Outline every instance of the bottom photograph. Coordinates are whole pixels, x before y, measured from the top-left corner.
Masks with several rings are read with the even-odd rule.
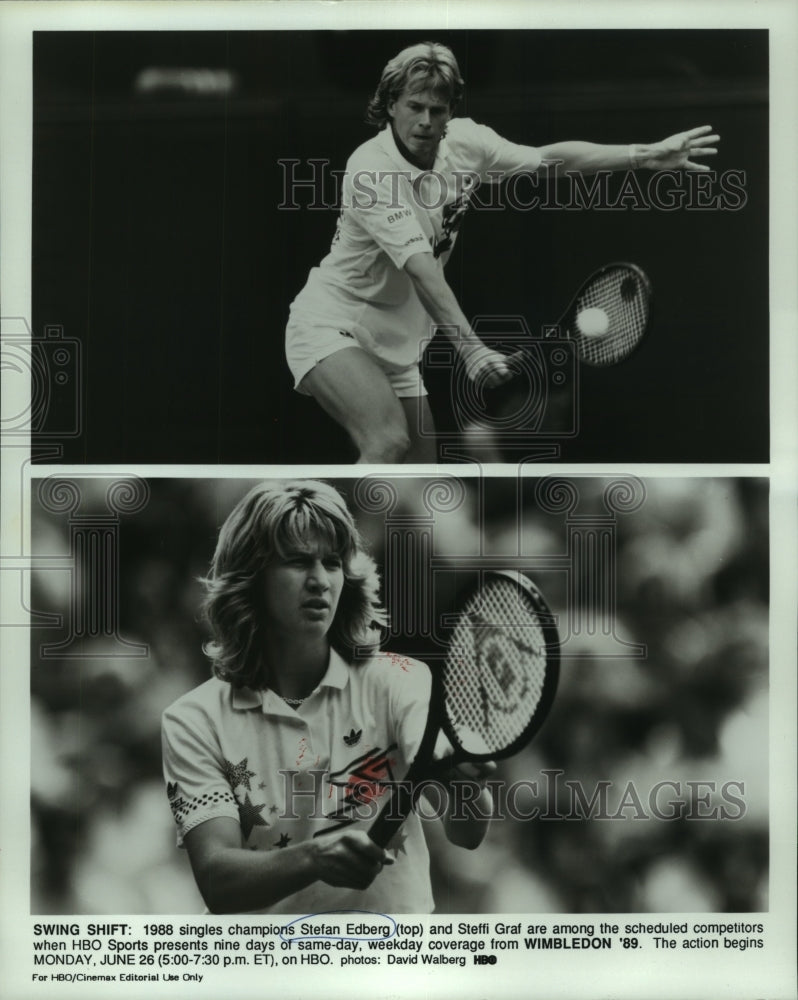
[[[768,482],[760,478],[387,476],[325,479],[155,478],[105,474],[48,476],[32,482],[31,687],[31,914],[43,914],[473,914],[754,913],[768,910]]]

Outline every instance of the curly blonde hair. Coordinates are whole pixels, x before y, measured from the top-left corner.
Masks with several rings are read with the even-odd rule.
[[[424,42],[406,48],[388,62],[384,69],[377,90],[367,105],[366,122],[382,129],[389,121],[388,108],[406,88],[413,92],[426,90],[445,95],[452,114],[463,93],[464,85],[455,56],[447,46],[433,42]]]
[[[204,646],[216,676],[236,687],[263,687],[265,680],[262,595],[264,567],[307,545],[308,538],[320,541],[341,557],[344,573],[344,585],[329,635],[331,646],[351,663],[357,651],[373,651],[379,644],[381,626],[387,625],[387,617],[379,601],[379,580],[375,563],[365,549],[352,516],[340,494],[326,482],[298,481],[266,481],[254,487],[235,507],[221,528],[209,573],[202,581],[206,590],[203,609],[214,638]]]

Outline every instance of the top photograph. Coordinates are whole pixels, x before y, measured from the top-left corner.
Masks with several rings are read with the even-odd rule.
[[[34,462],[204,464],[768,463],[769,453],[768,31],[767,30],[178,31],[34,32],[31,317],[16,331],[31,374],[31,454]]]

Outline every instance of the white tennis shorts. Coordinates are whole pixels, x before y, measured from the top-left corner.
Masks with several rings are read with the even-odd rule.
[[[402,367],[386,362],[363,345],[352,332],[325,325],[323,321],[315,319],[292,310],[286,330],[285,344],[287,362],[293,376],[295,390],[306,395],[310,395],[301,385],[303,379],[321,360],[341,350],[357,347],[365,350],[387,377],[397,397],[401,398],[425,396],[427,392],[422,379],[419,365],[415,363]]]

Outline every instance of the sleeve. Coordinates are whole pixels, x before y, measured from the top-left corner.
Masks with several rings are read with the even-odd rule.
[[[342,198],[342,206],[352,222],[361,229],[385,252],[396,267],[401,269],[409,257],[421,250],[431,249],[430,238],[422,226],[417,210],[410,174],[399,170],[371,170],[350,168],[344,178]]]
[[[229,782],[220,750],[205,719],[197,712],[173,707],[164,713],[162,721],[162,740],[163,768],[169,802],[177,827],[177,844],[182,847],[185,834],[201,823],[211,818],[224,817],[239,819],[238,806]]]
[[[389,696],[391,717],[395,741],[399,746],[408,765],[414,760],[426,727],[431,693],[431,675],[428,667],[422,662],[406,657],[391,655],[392,666]]]
[[[540,152],[536,147],[517,144],[506,140],[491,128],[468,119],[459,119],[462,140],[477,151],[479,162],[478,172],[484,181],[498,182],[507,176],[519,173],[533,172],[539,169],[542,159]]]

